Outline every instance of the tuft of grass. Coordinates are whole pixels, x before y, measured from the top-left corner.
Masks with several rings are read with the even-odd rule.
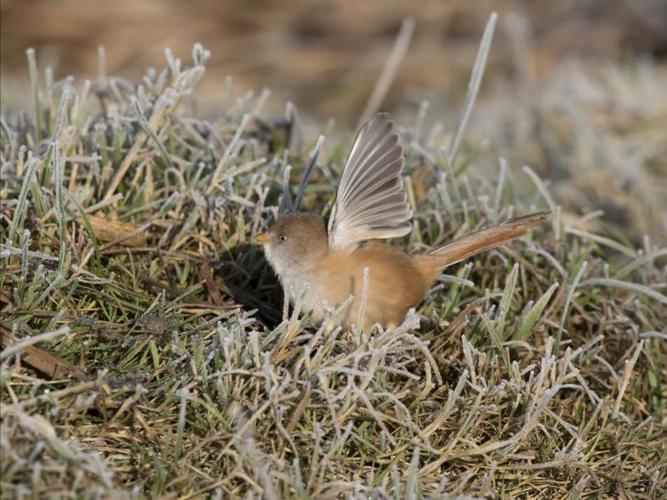
[[[521,196],[514,184],[524,171],[538,187],[542,198],[555,206],[554,232],[546,224],[521,240],[451,270],[420,307],[399,327],[367,333],[341,328],[336,310],[320,325],[310,325],[297,306],[283,313],[279,285],[250,236],[277,217],[279,201],[321,211],[331,196],[343,162],[340,154],[327,154],[318,130],[297,130],[295,107],[289,106],[288,118],[264,116],[261,105],[268,95],[230,97],[225,113],[214,121],[201,120],[189,112],[197,81],[205,74],[206,50],[196,45],[190,66],[167,53],[164,69],[148,72],[140,87],[107,75],[101,60],[98,80],[90,84],[64,86],[61,110],[43,109],[33,121],[2,116],[0,291],[3,351],[0,361],[0,487],[3,497],[62,495],[307,498],[438,498],[450,496],[657,497],[665,493],[667,370],[665,359],[665,273],[656,261],[665,251],[657,248],[635,249],[611,236],[582,231],[561,216],[559,199],[535,173],[501,160],[501,181],[491,183],[467,156],[475,152],[457,145],[450,157],[441,151],[442,129],[424,133],[423,105],[402,131],[407,143],[409,185],[416,230],[402,244],[411,252],[533,208],[532,196]],[[70,371],[48,371],[53,356]],[[292,181],[306,170],[304,184],[292,191]],[[41,100],[35,79],[36,102],[48,107],[53,100]],[[348,146],[344,141],[327,147],[338,152]],[[455,157],[467,168],[451,169]]]

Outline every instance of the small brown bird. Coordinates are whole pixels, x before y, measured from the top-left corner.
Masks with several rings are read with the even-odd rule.
[[[493,227],[472,233],[420,255],[409,255],[379,240],[403,236],[410,232],[412,214],[401,177],[404,165],[403,152],[389,115],[383,112],[375,116],[360,128],[349,153],[328,225],[325,218],[316,214],[294,213],[282,216],[272,225],[267,233],[256,236],[256,240],[263,244],[267,259],[279,277],[287,299],[293,304],[300,299],[305,310],[310,311],[315,320],[320,320],[328,308],[338,308],[352,295],[353,299],[343,321],[348,325],[359,322],[364,329],[378,323],[386,327],[400,324],[408,310],[420,302],[445,268],[481,252],[492,249],[524,233],[531,227],[546,217],[547,213],[538,213],[513,219]]]

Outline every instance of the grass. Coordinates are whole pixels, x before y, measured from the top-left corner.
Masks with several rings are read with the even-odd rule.
[[[613,236],[589,233],[580,218],[566,218],[548,187],[534,171],[501,162],[500,181],[471,167],[476,152],[456,135],[455,156],[422,133],[424,109],[415,110],[414,127],[399,121],[406,148],[410,195],[416,215],[413,233],[398,244],[416,252],[471,230],[533,209],[555,208],[551,221],[515,243],[451,269],[420,307],[398,328],[368,333],[340,328],[336,312],[321,325],[310,325],[297,307],[284,311],[276,279],[250,237],[276,217],[278,205],[296,197],[306,210],[323,210],[334,192],[352,130],[322,146],[318,131],[301,130],[292,105],[285,117],[266,117],[261,110],[266,95],[229,95],[222,115],[215,121],[201,121],[190,111],[196,82],[205,74],[206,50],[196,45],[190,66],[168,54],[165,69],[149,72],[139,87],[102,73],[96,82],[39,82],[34,54],[28,54],[34,90],[34,116],[2,117],[0,290],[3,348],[0,384],[1,489],[3,497],[55,496],[132,496],[310,498],[409,498],[475,496],[570,498],[591,497],[656,498],[665,494],[667,367],[665,356],[667,314],[664,270],[657,260],[666,253],[646,240],[642,249]],[[282,193],[286,178],[294,178],[315,162],[304,192]],[[523,176],[533,183],[533,190],[514,190],[513,181]],[[462,125],[467,123],[476,88],[472,86]],[[62,96],[57,107],[46,96]]]

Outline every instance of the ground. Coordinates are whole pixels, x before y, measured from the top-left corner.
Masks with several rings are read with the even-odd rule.
[[[283,117],[263,111],[263,96],[229,96],[223,114],[206,121],[192,112],[196,83],[205,76],[206,51],[196,46],[191,61],[170,60],[160,72],[149,73],[140,88],[105,74],[90,84],[50,86],[34,83],[35,110],[2,118],[0,297],[3,347],[1,373],[1,484],[3,497],[66,495],[306,498],[414,498],[451,496],[656,498],[665,494],[666,331],[665,252],[642,230],[656,226],[641,210],[662,188],[642,175],[618,182],[635,163],[661,177],[664,166],[651,142],[661,101],[657,91],[651,108],[628,97],[620,112],[632,109],[635,126],[628,130],[612,127],[618,110],[592,128],[586,106],[574,109],[549,99],[535,104],[529,130],[512,129],[503,144],[517,144],[529,135],[546,160],[532,168],[494,156],[493,145],[512,116],[511,102],[477,109],[489,126],[473,128],[455,155],[455,132],[428,118],[424,107],[398,113],[397,121],[405,148],[415,222],[411,235],[394,243],[412,252],[531,210],[552,210],[549,221],[514,243],[447,270],[423,304],[397,328],[367,332],[339,327],[335,313],[322,324],[310,324],[297,307],[284,311],[277,282],[251,236],[275,219],[279,204],[295,196],[303,168],[324,128],[303,127],[294,110]],[[337,129],[327,136],[305,190],[303,209],[326,212],[354,129]],[[597,186],[607,195],[636,192],[638,199],[624,200],[637,213],[624,220],[602,217],[594,203],[587,212],[568,210],[567,184],[578,194]],[[661,75],[638,76],[631,67],[615,88],[636,78],[652,90]],[[608,84],[602,70],[581,73],[589,90]],[[561,166],[562,179],[544,176],[547,163]],[[636,147],[638,124],[644,124],[644,147]],[[614,162],[616,177],[600,172]]]

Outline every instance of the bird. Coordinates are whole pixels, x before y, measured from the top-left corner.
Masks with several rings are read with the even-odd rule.
[[[286,299],[292,304],[299,303],[302,311],[309,312],[312,321],[322,321],[330,311],[335,310],[350,301],[341,321],[344,326],[356,325],[366,330],[377,324],[384,328],[396,327],[401,324],[408,311],[419,304],[433,286],[444,269],[482,252],[487,251],[523,234],[546,217],[548,212],[540,212],[512,219],[489,228],[480,230],[443,244],[421,254],[408,254],[383,240],[405,236],[412,230],[412,211],[403,182],[404,156],[398,133],[389,113],[377,113],[360,128],[350,148],[330,215],[328,219],[318,214],[302,212],[294,212],[279,216],[266,232],[255,235],[254,239],[262,245],[267,260],[280,281]]]

